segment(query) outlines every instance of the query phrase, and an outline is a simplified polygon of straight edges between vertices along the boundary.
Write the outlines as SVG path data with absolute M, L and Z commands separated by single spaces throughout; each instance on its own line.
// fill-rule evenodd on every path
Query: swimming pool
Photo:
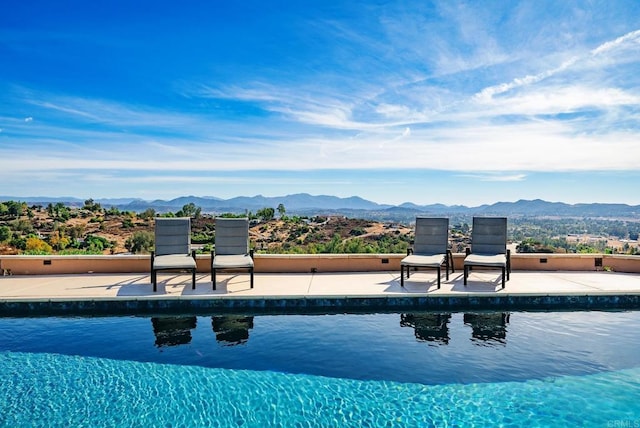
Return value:
M 445 425 L 578 426 L 640 426 L 640 312 L 514 312 L 333 314 L 329 315 L 267 315 L 227 314 L 139 317 L 53 318 L 0 318 L 0 377 L 3 387 L 0 396 L 0 426 L 441 426 Z

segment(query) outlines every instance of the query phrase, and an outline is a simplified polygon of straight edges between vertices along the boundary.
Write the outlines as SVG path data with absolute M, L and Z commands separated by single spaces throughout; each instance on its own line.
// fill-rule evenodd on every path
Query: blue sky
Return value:
M 552 201 L 640 203 L 640 1 L 306 1 L 115 1 L 101 2 L 5 1 L 0 20 L 0 194 L 15 196 L 137 197 L 145 199 L 167 199 L 185 195 L 229 197 L 258 195 L 277 196 L 302 192 L 346 197 L 356 195 L 381 203 L 439 203 L 468 205 L 539 198 Z

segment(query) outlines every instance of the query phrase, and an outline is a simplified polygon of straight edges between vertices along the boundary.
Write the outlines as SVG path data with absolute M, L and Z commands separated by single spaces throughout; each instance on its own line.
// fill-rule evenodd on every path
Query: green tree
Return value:
M 268 221 L 273 219 L 275 214 L 275 210 L 272 208 L 265 207 L 257 211 L 256 214 L 257 217 L 263 219 L 264 221 Z
M 125 245 L 126 249 L 134 254 L 139 253 L 146 253 L 150 252 L 153 247 L 154 243 L 154 233 L 147 231 L 138 231 L 133 233 L 133 235 L 126 240 Z
M 70 217 L 70 212 L 69 208 L 64 205 L 63 203 L 59 202 L 53 206 L 53 212 L 55 213 L 55 217 L 56 219 L 60 219 L 64 221 L 68 220 Z
M 155 209 L 151 208 L 149 208 L 139 215 L 141 219 L 147 220 L 151 220 L 156 217 L 156 213 Z
M 280 218 L 284 218 L 285 216 L 286 211 L 285 207 L 281 202 L 277 207 L 278 215 L 279 213 Z
M 10 228 L 6 225 L 2 225 L 1 227 L 0 225 L 0 243 L 2 243 L 10 241 L 12 236 L 12 232 Z
M 120 210 L 116 207 L 115 206 L 111 206 L 108 210 L 105 211 L 105 215 L 108 216 L 116 216 L 121 214 Z
M 25 203 L 18 202 L 14 201 L 8 201 L 6 204 L 8 210 L 8 214 L 11 216 L 15 217 L 16 219 L 23 215 L 23 214 L 27 207 Z
M 84 241 L 84 248 L 86 248 L 88 252 L 98 254 L 111 247 L 111 243 L 105 238 L 100 236 L 94 235 L 88 235 Z
M 9 243 L 10 246 L 20 250 L 25 250 L 26 248 L 26 238 L 19 236 L 13 236 Z
M 178 217 L 184 217 L 199 218 L 201 215 L 201 208 L 196 206 L 194 203 L 189 203 L 185 205 L 184 205 L 181 210 L 176 213 L 177 218 Z
M 94 212 L 97 212 L 102 210 L 101 204 L 94 202 L 94 200 L 90 198 L 84 201 L 84 209 Z

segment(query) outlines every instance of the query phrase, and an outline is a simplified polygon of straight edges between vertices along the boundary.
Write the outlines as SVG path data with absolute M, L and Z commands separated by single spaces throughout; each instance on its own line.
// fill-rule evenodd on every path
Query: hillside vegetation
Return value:
M 192 203 L 185 204 L 179 211 L 159 214 L 151 207 L 141 212 L 123 211 L 115 207 L 104 208 L 90 198 L 80 207 L 71 207 L 60 203 L 30 206 L 26 203 L 13 201 L 0 202 L 0 254 L 103 254 L 148 253 L 154 248 L 154 217 L 159 216 L 178 217 L 187 216 L 192 218 L 192 242 L 200 252 L 209 252 L 213 247 L 215 236 L 215 219 L 213 215 L 203 214 L 201 208 Z M 264 208 L 245 214 L 251 219 L 250 234 L 251 245 L 257 253 L 405 253 L 414 236 L 411 223 L 385 222 L 339 216 L 287 216 L 285 206 L 281 204 L 276 208 Z M 591 252 L 640 254 L 637 242 L 640 222 L 619 220 L 533 217 L 509 217 L 509 236 L 519 252 Z M 455 252 L 463 252 L 470 242 L 470 216 L 451 216 L 450 248 Z M 233 217 L 238 214 L 227 213 L 221 215 Z
M 24 203 L 10 201 L 2 204 L 5 208 L 0 211 L 0 254 L 101 254 L 146 253 L 153 249 L 153 238 L 155 211 L 150 208 L 141 213 L 120 211 L 116 208 L 104 209 L 89 199 L 82 208 L 72 208 L 59 204 L 44 206 L 28 206 Z M 274 209 L 264 209 L 255 215 L 251 214 L 250 241 L 256 252 L 281 253 L 405 253 L 413 232 L 409 226 L 386 224 L 359 219 L 350 219 L 342 216 L 328 217 L 289 217 L 283 214 L 276 218 Z M 199 207 L 187 204 L 179 212 L 162 214 L 162 216 L 192 216 L 192 242 L 203 252 L 209 252 L 213 247 L 215 235 L 215 217 L 201 213 Z

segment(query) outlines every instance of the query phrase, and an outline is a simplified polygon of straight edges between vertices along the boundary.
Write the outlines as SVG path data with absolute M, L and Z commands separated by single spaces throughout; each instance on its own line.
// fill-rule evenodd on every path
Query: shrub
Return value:
M 52 247 L 47 243 L 41 239 L 34 236 L 31 236 L 26 239 L 25 249 L 25 253 L 33 255 L 50 254 L 53 252 Z
M 0 243 L 2 243 L 6 242 L 10 240 L 12 236 L 12 232 L 10 228 L 6 225 L 2 225 L 1 227 L 0 225 Z
M 130 252 L 135 253 L 146 253 L 150 252 L 153 247 L 154 243 L 154 233 L 147 231 L 137 231 L 130 237 L 125 241 L 125 246 Z

